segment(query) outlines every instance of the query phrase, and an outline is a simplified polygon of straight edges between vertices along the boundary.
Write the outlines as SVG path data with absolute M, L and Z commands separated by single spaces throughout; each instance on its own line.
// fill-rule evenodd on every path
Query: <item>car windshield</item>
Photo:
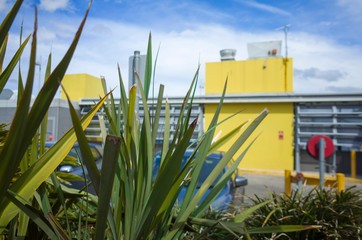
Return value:
M 68 154 L 68 156 L 70 156 L 76 158 L 79 163 L 79 160 L 78 155 L 82 160 L 82 157 L 80 151 L 79 146 L 74 146 L 70 151 Z M 95 161 L 101 160 L 102 158 L 100 151 L 101 149 L 97 146 L 91 146 L 90 148 Z
M 206 160 L 205 160 L 198 180 L 197 187 L 199 188 L 216 166 L 220 160 L 220 155 L 217 155 L 217 157 L 208 156 Z M 160 154 L 156 154 L 154 161 L 153 171 L 153 175 L 154 181 L 156 177 L 159 169 L 160 161 Z M 210 187 L 210 188 L 214 187 L 214 186 L 224 173 L 226 169 L 223 169 L 223 170 Z M 182 167 L 184 166 L 187 161 L 189 157 L 187 155 L 183 157 L 182 162 Z
M 208 157 L 204 162 L 199 178 L 197 187 L 201 187 L 202 184 L 210 174 L 216 166 L 220 160 L 221 159 L 217 158 Z M 214 187 L 214 186 L 224 173 L 224 169 L 219 175 L 212 185 L 209 187 Z

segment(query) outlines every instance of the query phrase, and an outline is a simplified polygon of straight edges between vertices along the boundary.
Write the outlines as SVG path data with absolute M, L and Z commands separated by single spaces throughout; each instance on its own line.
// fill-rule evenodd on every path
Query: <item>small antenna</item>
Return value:
M 39 75 L 38 88 L 38 92 L 40 92 L 41 86 L 41 58 L 42 60 L 41 55 L 39 61 L 34 64 L 37 66 L 39 66 Z
M 287 40 L 287 36 L 289 27 L 291 27 L 291 24 L 286 24 L 288 25 L 285 25 L 279 28 L 274 29 L 277 31 L 278 31 L 283 29 L 285 34 L 285 58 L 288 58 L 288 53 Z
M 203 90 L 205 87 L 204 88 L 204 84 L 201 80 L 199 83 L 200 96 L 202 96 L 204 94 Z

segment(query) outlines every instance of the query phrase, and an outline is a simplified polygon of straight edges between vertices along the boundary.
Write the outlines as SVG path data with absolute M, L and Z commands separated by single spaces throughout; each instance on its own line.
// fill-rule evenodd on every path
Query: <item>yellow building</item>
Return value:
M 65 75 L 62 81 L 63 86 L 72 101 L 79 101 L 80 98 L 96 98 L 103 97 L 104 95 L 103 87 L 101 79 L 87 74 L 84 73 L 80 74 L 69 74 Z M 61 91 L 61 98 L 66 100 L 66 96 L 62 88 Z
M 221 137 L 241 123 L 249 119 L 253 119 L 266 107 L 270 112 L 268 115 L 255 131 L 248 141 L 238 152 L 235 157 L 239 156 L 252 140 L 258 136 L 258 138 L 254 144 L 250 149 L 242 161 L 239 167 L 245 169 L 277 170 L 292 169 L 294 164 L 293 149 L 293 116 L 294 108 L 292 102 L 270 102 L 266 101 L 258 102 L 251 100 L 248 102 L 240 102 L 235 98 L 237 100 L 224 102 L 219 119 L 220 121 L 239 111 L 244 110 L 244 111 L 221 125 L 216 130 L 217 135 L 221 129 Z M 206 70 L 205 89 L 206 97 L 222 93 L 226 78 L 228 79 L 228 84 L 226 93 L 228 97 L 233 96 L 246 94 L 251 96 L 265 94 L 267 99 L 268 93 L 285 93 L 293 91 L 293 82 L 292 59 L 276 58 L 268 58 L 264 59 L 255 59 L 243 61 L 225 61 L 209 63 L 206 64 Z M 205 126 L 209 126 L 218 104 L 209 104 L 205 103 Z M 230 148 L 237 136 L 228 143 L 218 150 L 225 151 Z
M 293 67 L 291 59 L 277 58 L 267 58 L 265 59 L 256 59 L 241 61 L 226 61 L 207 63 L 206 62 L 205 87 L 206 94 L 216 94 L 221 93 L 225 83 L 225 81 L 228 77 L 228 86 L 227 93 L 248 93 L 293 92 Z

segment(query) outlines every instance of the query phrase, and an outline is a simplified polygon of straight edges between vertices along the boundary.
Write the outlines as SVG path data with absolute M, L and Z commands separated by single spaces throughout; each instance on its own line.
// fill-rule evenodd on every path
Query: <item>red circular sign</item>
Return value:
M 324 135 L 316 135 L 309 140 L 307 145 L 307 149 L 310 155 L 311 154 L 313 157 L 318 158 L 319 156 L 319 142 L 322 137 L 325 141 L 325 148 L 324 152 L 325 158 L 326 158 L 332 155 L 334 151 L 334 145 L 332 139 Z

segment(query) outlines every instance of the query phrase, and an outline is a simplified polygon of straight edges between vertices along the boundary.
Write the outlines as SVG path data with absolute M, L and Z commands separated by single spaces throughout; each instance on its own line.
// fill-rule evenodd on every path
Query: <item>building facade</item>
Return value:
M 349 155 L 351 150 L 357 151 L 357 174 L 362 174 L 362 93 L 330 94 L 293 94 L 293 62 L 291 58 L 286 59 L 276 56 L 238 61 L 228 58 L 224 61 L 210 63 L 206 63 L 205 95 L 195 97 L 191 113 L 191 121 L 198 117 L 198 123 L 191 141 L 195 141 L 207 130 L 219 102 L 222 90 L 227 79 L 226 95 L 219 119 L 221 121 L 238 112 L 238 114 L 216 128 L 215 134 L 221 137 L 242 123 L 256 117 L 263 109 L 268 108 L 269 114 L 235 156 L 235 159 L 255 138 L 256 140 L 243 159 L 239 167 L 243 169 L 251 169 L 271 171 L 284 171 L 284 169 L 293 169 L 303 171 L 315 171 L 319 163 L 306 153 L 306 144 L 311 137 L 317 135 L 328 135 L 333 141 L 337 151 L 327 159 L 327 169 L 331 172 L 349 172 Z M 85 74 L 73 74 L 64 76 L 63 83 L 67 91 L 81 117 L 85 115 L 104 93 L 102 79 Z M 49 111 L 48 134 L 48 140 L 57 141 L 72 125 L 66 100 L 55 98 Z M 168 102 L 170 106 L 170 139 L 163 139 L 165 117 L 164 105 L 161 111 L 160 122 L 156 142 L 170 141 L 173 137 L 183 100 L 181 97 L 169 97 Z M 16 107 L 16 100 L 10 100 L 11 99 L 0 99 L 0 123 L 11 123 Z M 92 141 L 101 141 L 101 133 L 97 113 L 86 131 L 87 137 Z M 236 136 L 229 142 L 218 150 L 226 151 L 238 136 Z M 139 118 L 143 119 L 143 109 L 141 104 L 137 114 Z M 114 99 L 116 107 L 120 99 Z M 150 99 L 150 104 L 157 99 Z M 60 95 L 65 98 L 64 91 Z
M 237 152 L 239 156 L 256 137 L 257 139 L 253 145 L 248 151 L 241 163 L 239 168 L 254 169 L 273 170 L 292 169 L 294 165 L 293 139 L 294 133 L 293 117 L 294 113 L 294 107 L 293 102 L 275 102 L 271 101 L 255 102 L 251 101 L 247 102 L 241 101 L 242 97 L 255 94 L 265 96 L 266 101 L 268 94 L 283 94 L 293 92 L 293 74 L 292 59 L 286 59 L 278 57 L 267 57 L 263 59 L 251 59 L 243 61 L 238 61 L 232 60 L 218 62 L 206 63 L 205 96 L 219 95 L 223 92 L 224 85 L 227 79 L 226 98 L 236 96 L 235 101 L 231 103 L 225 102 L 220 114 L 221 119 L 226 118 L 237 112 L 242 112 L 217 128 L 216 132 L 222 131 L 220 137 L 227 133 L 240 123 L 249 119 L 254 119 L 263 109 L 268 108 L 269 114 L 242 148 Z M 209 125 L 216 109 L 217 105 L 213 104 L 205 104 L 205 126 Z M 232 146 L 233 141 L 231 141 L 218 150 L 225 151 Z

